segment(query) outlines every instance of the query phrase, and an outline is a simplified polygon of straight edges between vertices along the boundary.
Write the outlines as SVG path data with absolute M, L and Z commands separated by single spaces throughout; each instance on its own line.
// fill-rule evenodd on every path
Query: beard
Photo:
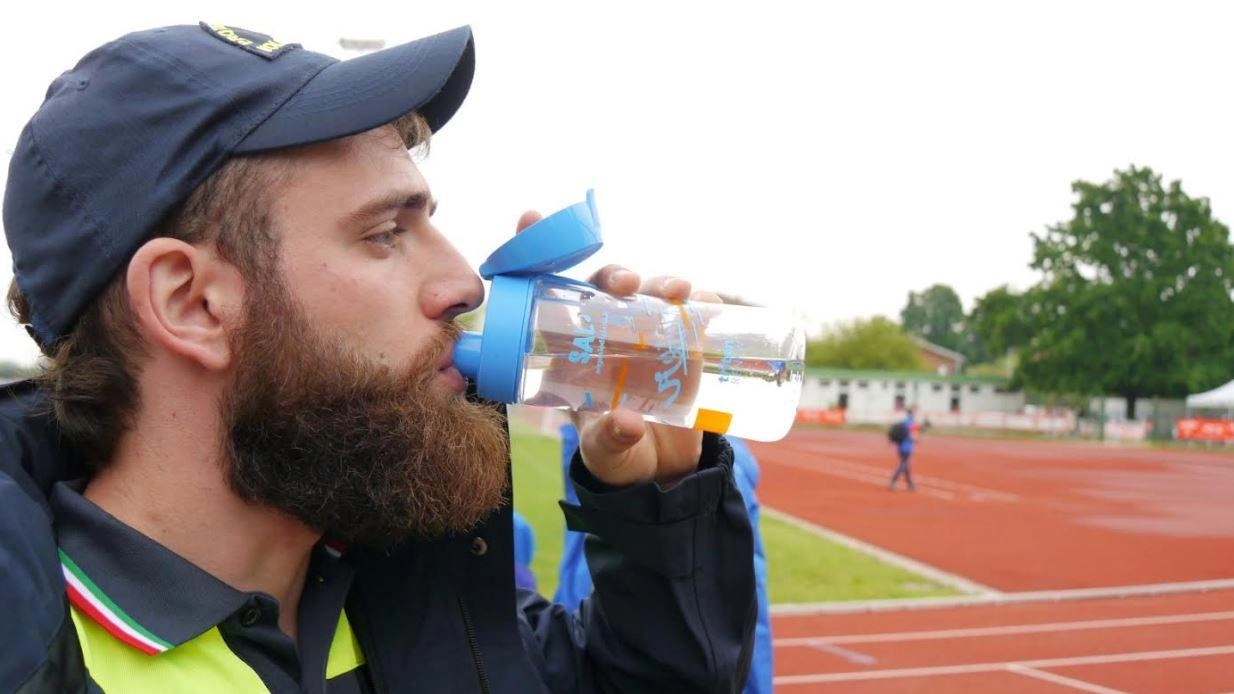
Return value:
M 405 370 L 397 371 L 361 357 L 337 341 L 329 340 L 318 334 L 281 284 L 265 283 L 247 305 L 245 323 L 232 345 L 237 361 L 235 379 L 221 407 L 228 433 L 224 458 L 229 485 L 243 499 L 278 509 L 333 540 L 381 548 L 409 538 L 426 539 L 470 531 L 501 506 L 509 496 L 508 445 L 501 414 L 491 406 L 470 402 L 459 392 L 444 393 L 433 387 L 441 359 L 452 348 L 460 327 L 450 323 L 437 334 Z

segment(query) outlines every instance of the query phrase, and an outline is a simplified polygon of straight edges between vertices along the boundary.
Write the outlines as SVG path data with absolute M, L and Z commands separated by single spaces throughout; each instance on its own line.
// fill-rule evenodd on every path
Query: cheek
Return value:
M 318 262 L 311 271 L 296 279 L 301 291 L 292 290 L 316 328 L 327 335 L 339 338 L 380 362 L 413 348 L 414 335 L 425 330 L 417 323 L 425 321 L 418 309 L 415 287 L 409 286 L 406 273 L 384 272 L 379 267 L 348 268 L 344 264 Z

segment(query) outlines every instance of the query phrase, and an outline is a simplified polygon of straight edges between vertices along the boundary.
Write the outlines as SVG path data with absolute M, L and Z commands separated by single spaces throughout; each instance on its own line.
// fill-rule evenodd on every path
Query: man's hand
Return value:
M 571 417 L 578 431 L 581 455 L 589 471 L 600 481 L 613 486 L 625 486 L 654 481 L 664 486 L 672 485 L 696 469 L 701 453 L 703 435 L 701 431 L 646 422 L 639 413 L 628 409 L 615 409 L 603 414 L 571 412 Z M 680 278 L 657 277 L 642 282 L 636 273 L 617 265 L 607 265 L 586 281 L 613 296 L 623 297 L 638 293 L 673 301 L 696 300 L 720 303 L 718 295 L 703 292 L 691 293 L 691 283 Z M 519 219 L 518 232 L 539 220 L 541 215 L 528 211 Z

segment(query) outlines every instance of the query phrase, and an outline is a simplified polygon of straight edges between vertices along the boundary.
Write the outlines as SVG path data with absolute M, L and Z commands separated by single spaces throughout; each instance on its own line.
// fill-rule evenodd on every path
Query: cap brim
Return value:
M 370 130 L 414 111 L 421 114 L 435 133 L 456 113 L 468 92 L 474 72 L 474 44 L 470 27 L 464 26 L 449 31 L 330 65 L 321 71 L 237 146 L 234 152 L 249 153 L 334 139 Z

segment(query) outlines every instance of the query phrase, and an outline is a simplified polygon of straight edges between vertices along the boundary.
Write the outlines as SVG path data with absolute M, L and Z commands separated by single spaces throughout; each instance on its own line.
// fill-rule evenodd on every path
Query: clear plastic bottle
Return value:
M 782 438 L 791 428 L 801 393 L 806 339 L 800 323 L 787 314 L 761 307 L 697 302 L 671 303 L 651 296 L 614 297 L 590 285 L 553 274 L 489 274 L 493 281 L 483 334 L 466 332 L 456 346 L 455 363 L 463 374 L 476 380 L 481 395 L 501 401 L 602 413 L 619 407 L 640 412 L 646 420 L 766 441 Z M 536 228 L 561 216 L 560 212 L 523 232 L 521 243 L 552 247 L 562 241 L 558 235 L 550 243 L 534 235 Z M 546 266 L 519 262 L 519 271 Z M 594 202 L 587 202 L 594 219 Z M 577 214 L 568 223 L 580 223 Z

